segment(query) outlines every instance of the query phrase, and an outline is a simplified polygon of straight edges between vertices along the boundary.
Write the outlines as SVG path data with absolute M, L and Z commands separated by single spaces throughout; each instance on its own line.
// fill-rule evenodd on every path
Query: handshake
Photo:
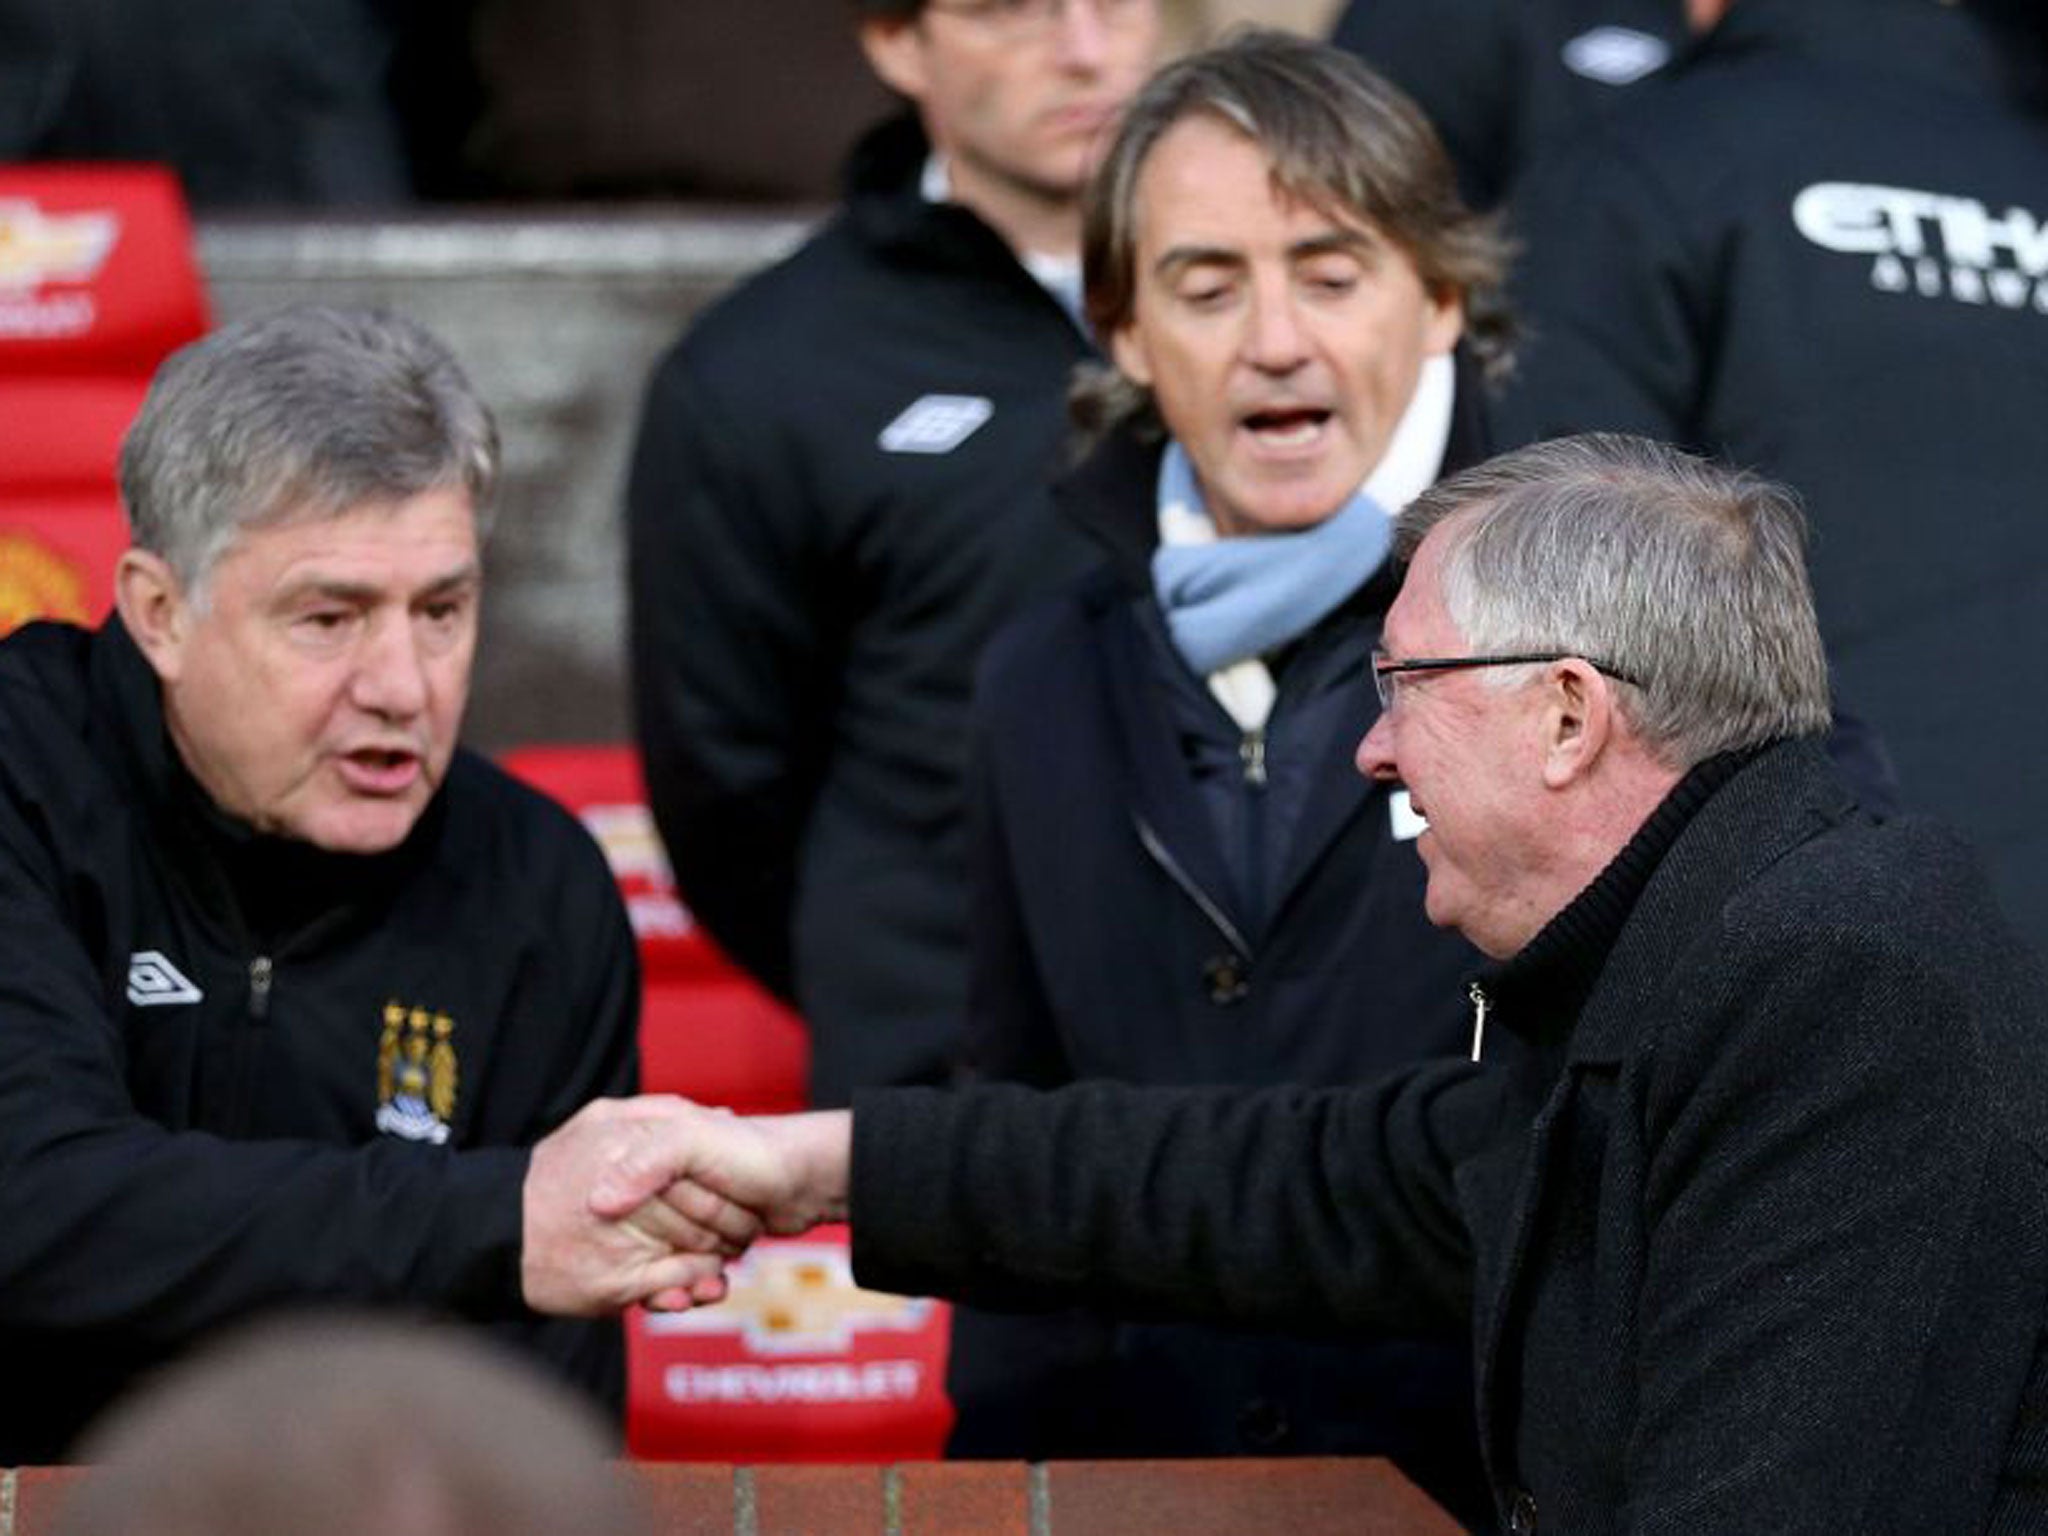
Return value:
M 658 1310 L 682 1310 L 725 1298 L 725 1265 L 762 1234 L 791 1235 L 845 1216 L 853 1124 L 848 1110 L 747 1118 L 666 1095 L 592 1102 L 534 1146 L 522 1193 L 521 1281 L 526 1303 L 538 1312 L 569 1316 L 604 1316 L 640 1303 Z

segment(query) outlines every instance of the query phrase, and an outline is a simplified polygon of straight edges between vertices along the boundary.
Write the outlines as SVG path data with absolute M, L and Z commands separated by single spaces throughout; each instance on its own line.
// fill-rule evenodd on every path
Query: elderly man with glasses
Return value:
M 1383 631 L 1390 702 L 1357 752 L 1365 773 L 1406 784 L 1430 828 L 1421 838 L 1431 919 L 1456 926 L 1494 961 L 1473 990 L 1476 1061 L 1439 1062 L 1327 1092 L 1076 1087 L 867 1094 L 847 1113 L 744 1122 L 706 1116 L 665 1172 L 688 1178 L 673 1196 L 730 1233 L 850 1213 L 862 1283 L 996 1301 L 1077 1299 L 1152 1314 L 1340 1331 L 1456 1322 L 1473 1330 L 1481 1445 L 1499 1515 L 1510 1531 L 2012 1532 L 2047 1528 L 2048 997 L 2037 961 L 2004 923 L 1966 846 L 1939 825 L 1865 814 L 1826 760 L 1827 682 L 1795 502 L 1776 486 L 1639 439 L 1565 439 L 1501 457 L 1429 490 L 1400 517 L 1395 546 L 1409 567 Z

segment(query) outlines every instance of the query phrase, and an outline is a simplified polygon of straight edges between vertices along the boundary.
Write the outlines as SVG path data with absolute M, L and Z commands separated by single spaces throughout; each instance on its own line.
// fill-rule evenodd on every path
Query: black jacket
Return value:
M 634 1089 L 637 974 L 632 935 L 603 855 L 567 813 L 465 752 L 405 843 L 384 856 L 343 857 L 253 834 L 212 807 L 168 745 L 154 673 L 115 619 L 99 633 L 35 624 L 0 642 L 0 1245 L 0 1356 L 15 1387 L 0 1400 L 0 1465 L 56 1460 L 82 1422 L 139 1371 L 217 1327 L 293 1304 L 399 1306 L 497 1322 L 583 1386 L 616 1399 L 623 1377 L 617 1325 L 538 1319 L 520 1301 L 521 1194 L 529 1145 L 591 1098 Z
M 1091 349 L 1074 324 L 991 229 L 960 207 L 925 203 L 916 188 L 925 145 L 907 122 L 863 144 L 847 209 L 791 259 L 741 287 L 708 312 L 658 366 L 647 397 L 629 491 L 634 682 L 651 802 L 687 901 L 719 943 L 760 979 L 794 997 L 812 1030 L 814 1097 L 841 1103 L 855 1085 L 945 1079 L 958 1058 L 965 991 L 963 779 L 967 701 L 981 644 L 1023 600 L 1082 568 L 1085 550 L 1051 518 L 1045 487 L 1063 454 L 1065 380 Z
M 1462 982 L 1481 959 L 1463 940 L 1426 922 L 1420 858 L 1393 834 L 1389 792 L 1358 774 L 1353 752 L 1378 709 L 1368 660 L 1397 580 L 1384 568 L 1336 611 L 1272 660 L 1278 694 L 1268 725 L 1251 744 L 1173 649 L 1150 584 L 1160 445 L 1123 431 L 1054 489 L 1061 510 L 1110 556 L 1072 591 L 1035 607 L 992 642 L 976 692 L 970 781 L 972 1064 L 984 1075 L 1050 1086 L 1088 1077 L 1157 1084 L 1340 1084 L 1470 1046 Z M 961 1414 L 954 1450 L 1031 1457 L 1121 1454 L 1390 1454 L 1446 1501 L 1477 1487 L 1467 1353 L 1459 1339 L 1347 1346 L 1191 1329 L 1017 1323 L 957 1312 L 950 1382 Z M 1447 471 L 1485 457 L 1485 423 L 1477 370 L 1461 365 Z
M 1080 1299 L 1146 1314 L 1345 1330 L 1470 1325 L 1477 1350 L 1481 1443 L 1508 1528 L 1568 1532 L 2029 1532 L 2048 1528 L 2048 997 L 2037 965 L 2001 922 L 1968 854 L 1931 823 L 1865 819 L 1812 745 L 1793 743 L 1695 769 L 1603 876 L 1493 978 L 1485 1062 L 1419 1066 L 1356 1089 L 1226 1092 L 1083 1085 L 1042 1097 L 1011 1087 L 863 1095 L 856 1107 L 851 1221 L 862 1284 L 997 1303 Z
M 1739 0 L 1704 46 L 1617 109 L 1603 132 L 1531 174 L 1516 201 L 1524 249 L 1515 298 L 1530 331 L 1498 418 L 1506 441 L 1596 427 L 1640 432 L 1718 454 L 1791 483 L 1806 500 L 1814 532 L 1810 563 L 1839 698 L 1889 744 L 1907 803 L 1953 820 L 1985 850 L 2002 902 L 2036 946 L 2048 943 L 2048 807 L 2035 776 L 2048 751 L 2048 718 L 2010 662 L 2048 652 L 2048 526 L 2039 513 L 2048 467 L 2048 252 L 2048 112 L 2025 68 L 2048 68 L 2039 6 L 2027 32 L 1994 27 L 1986 4 L 1943 6 L 1932 0 Z
M 1417 100 L 1457 165 L 1461 190 L 1472 205 L 1486 208 L 1502 200 L 1540 149 L 1570 136 L 1626 98 L 1631 87 L 1656 74 L 1689 40 L 1682 0 L 1350 0 L 1335 23 L 1331 42 L 1354 53 Z

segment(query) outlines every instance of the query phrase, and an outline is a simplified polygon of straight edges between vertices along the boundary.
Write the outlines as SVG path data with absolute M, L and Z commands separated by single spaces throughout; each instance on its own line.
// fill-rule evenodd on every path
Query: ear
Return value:
M 164 683 L 174 683 L 181 672 L 183 653 L 193 616 L 191 606 L 173 570 L 158 554 L 132 547 L 119 558 L 115 578 L 115 601 L 122 623 Z
M 1424 327 L 1424 355 L 1432 357 L 1448 354 L 1462 337 L 1465 317 L 1463 296 L 1453 288 L 1446 286 L 1429 296 L 1429 308 Z
M 1109 339 L 1111 358 L 1119 372 L 1133 382 L 1144 388 L 1152 388 L 1154 380 L 1148 351 L 1133 322 L 1128 321 L 1112 332 Z
M 1575 657 L 1551 663 L 1543 685 L 1540 721 L 1544 783 L 1550 789 L 1564 789 L 1588 777 L 1612 740 L 1616 724 L 1613 693 L 1607 679 L 1588 663 Z
M 858 27 L 859 43 L 873 70 L 890 89 L 916 103 L 922 103 L 929 94 L 930 82 L 919 19 L 903 15 L 872 15 L 863 18 Z

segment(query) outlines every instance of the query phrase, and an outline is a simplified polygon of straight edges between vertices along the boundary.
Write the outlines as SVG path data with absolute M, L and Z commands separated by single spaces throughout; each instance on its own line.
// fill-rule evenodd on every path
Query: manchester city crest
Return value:
M 449 1015 L 393 1002 L 385 1004 L 378 1058 L 378 1107 L 374 1121 L 380 1133 L 440 1146 L 449 1139 L 457 1099 L 458 1067 L 453 1038 L 455 1023 Z

